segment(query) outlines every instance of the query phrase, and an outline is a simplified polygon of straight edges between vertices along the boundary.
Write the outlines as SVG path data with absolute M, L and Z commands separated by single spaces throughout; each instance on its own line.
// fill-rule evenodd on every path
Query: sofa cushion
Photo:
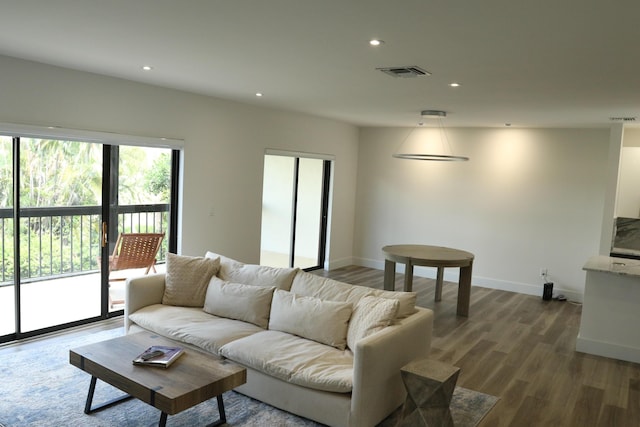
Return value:
M 276 290 L 273 297 L 269 323 L 269 329 L 290 333 L 344 350 L 346 346 L 347 327 L 352 313 L 352 304 L 334 301 L 324 301 L 317 298 L 301 296 L 282 290 Z
M 415 312 L 416 292 L 406 292 L 386 291 L 359 285 L 352 285 L 302 271 L 300 271 L 294 276 L 291 292 L 301 295 L 317 297 L 324 300 L 341 301 L 350 302 L 355 305 L 363 297 L 369 295 L 399 300 L 399 307 L 397 317 L 398 319 L 408 317 Z
M 221 317 L 229 318 L 246 321 L 266 329 L 268 325 L 272 298 L 275 287 L 268 287 L 256 286 L 227 282 L 215 276 L 211 278 L 206 294 L 203 311 Z
M 237 283 L 257 286 L 274 287 L 288 291 L 291 287 L 292 281 L 298 270 L 297 268 L 279 268 L 250 264 L 244 264 L 234 269 L 226 271 L 222 279 Z
M 169 305 L 195 307 L 203 307 L 207 287 L 210 279 L 214 275 L 218 272 L 220 265 L 219 257 L 214 259 L 209 258 L 182 256 L 171 253 L 167 253 L 166 258 L 166 267 L 165 286 L 162 303 Z
M 283 332 L 268 330 L 225 344 L 220 350 L 221 355 L 233 361 L 291 383 L 310 388 L 332 392 L 347 393 L 352 391 L 353 383 L 353 353 L 347 350 L 342 351 L 335 348 Z
M 355 346 L 358 340 L 374 333 L 390 325 L 397 316 L 399 301 L 392 299 L 370 296 L 365 296 L 356 304 L 348 327 L 347 338 L 347 345 L 351 350 L 355 350 Z
M 348 284 L 306 272 L 301 271 L 294 277 L 291 292 L 301 295 L 316 297 L 324 300 L 350 302 L 354 305 L 364 296 L 370 293 L 372 289 Z
M 228 276 L 229 272 L 240 267 L 240 266 L 244 265 L 243 263 L 234 259 L 209 251 L 205 252 L 205 258 L 209 258 L 213 259 L 218 258 L 220 259 L 220 268 L 217 275 L 224 280 Z
M 294 277 L 299 270 L 298 268 L 280 268 L 251 264 L 246 264 L 218 254 L 208 251 L 205 256 L 212 258 L 220 257 L 221 261 L 221 266 L 217 276 L 222 279 L 231 282 L 257 286 L 275 287 L 279 289 L 290 290 L 292 283 Z
M 415 308 L 417 296 L 417 292 L 391 291 L 377 289 L 373 289 L 371 295 L 378 297 L 398 300 L 399 303 L 398 308 L 397 319 L 402 319 L 410 316 L 416 312 L 416 308 Z
M 160 304 L 155 304 L 143 308 L 129 315 L 129 319 L 139 326 L 163 336 L 197 346 L 217 355 L 221 346 L 232 341 L 265 330 L 257 326 L 243 321 L 217 317 L 204 312 L 201 308 L 172 306 Z

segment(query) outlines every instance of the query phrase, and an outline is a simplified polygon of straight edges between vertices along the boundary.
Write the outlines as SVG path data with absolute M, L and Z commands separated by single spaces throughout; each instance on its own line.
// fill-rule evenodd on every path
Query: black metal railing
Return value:
M 20 209 L 20 276 L 22 282 L 32 281 L 99 271 L 99 265 L 101 230 L 101 206 L 72 206 L 66 207 L 27 208 Z M 169 211 L 169 204 L 150 204 L 148 205 L 125 205 L 116 207 L 118 222 L 118 232 L 164 232 L 168 229 Z M 13 209 L 0 209 L 0 286 L 13 284 L 15 268 L 14 244 L 14 233 L 15 227 Z M 156 259 L 161 262 L 166 259 L 167 239 L 165 239 Z

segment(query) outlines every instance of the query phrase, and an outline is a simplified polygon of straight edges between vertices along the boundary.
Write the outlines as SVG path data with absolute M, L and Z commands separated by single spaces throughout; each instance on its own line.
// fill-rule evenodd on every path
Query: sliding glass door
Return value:
M 276 155 L 266 154 L 264 162 L 263 199 L 260 264 L 278 267 L 297 267 L 309 270 L 323 267 L 325 258 L 326 239 L 331 161 L 325 159 L 281 154 Z
M 163 235 L 161 245 L 156 256 L 156 263 L 150 271 L 164 271 L 164 262 L 168 248 L 171 205 L 172 161 L 172 152 L 168 149 L 121 145 L 110 149 L 111 167 L 109 201 L 109 211 L 107 239 L 109 254 L 113 254 L 116 245 L 121 234 L 150 233 Z M 124 306 L 124 287 L 126 278 L 145 273 L 146 268 L 142 267 L 116 270 L 113 262 L 108 281 L 108 289 L 109 311 L 122 310 Z
M 0 276 L 0 342 L 33 335 L 108 317 L 122 312 L 124 300 L 124 279 L 145 273 L 145 269 L 112 270 L 111 256 L 120 233 L 157 233 L 164 237 L 152 268 L 162 271 L 167 250 L 175 247 L 175 238 L 171 232 L 175 218 L 175 192 L 179 151 L 166 148 L 153 148 L 40 138 L 0 136 L 0 261 L 2 268 Z
M 82 142 L 27 138 L 18 138 L 19 166 L 18 180 L 19 226 L 19 264 L 20 332 L 28 332 L 94 317 L 101 316 L 101 287 L 99 275 L 86 273 L 98 269 L 98 260 L 101 254 L 99 226 L 101 215 L 102 175 L 102 145 Z
M 14 253 L 14 234 L 13 201 L 14 197 L 13 190 L 13 142 L 11 137 L 0 135 L 0 337 L 9 336 L 16 333 L 16 288 L 14 284 L 14 268 L 15 264 Z

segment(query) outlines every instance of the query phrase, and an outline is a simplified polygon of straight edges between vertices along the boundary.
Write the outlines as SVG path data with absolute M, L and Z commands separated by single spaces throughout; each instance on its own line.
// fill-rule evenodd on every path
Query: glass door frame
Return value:
M 13 245 L 14 265 L 13 280 L 14 298 L 14 332 L 0 336 L 0 344 L 57 331 L 122 315 L 124 310 L 109 311 L 109 286 L 108 282 L 109 245 L 101 245 L 100 253 L 101 257 L 100 280 L 100 315 L 24 332 L 22 330 L 21 305 L 23 304 L 21 292 L 22 279 L 20 269 L 20 220 L 21 216 L 20 195 L 16 189 L 20 189 L 20 138 L 26 138 L 47 139 L 65 141 L 75 140 L 85 142 L 79 137 L 65 137 L 64 134 L 48 135 L 38 132 L 34 135 L 22 131 L 16 132 L 9 131 L 12 125 L 0 124 L 0 134 L 11 139 L 12 149 L 12 196 Z M 167 247 L 169 252 L 176 252 L 177 247 L 178 217 L 178 200 L 181 148 L 174 146 L 162 146 L 156 147 L 151 144 L 130 144 L 134 145 L 143 145 L 154 148 L 171 148 L 171 175 L 169 209 L 169 223 L 167 231 Z M 111 152 L 116 145 L 110 145 L 106 142 L 98 141 L 88 137 L 89 143 L 98 143 L 102 145 L 102 178 L 102 190 L 101 223 L 106 222 L 109 230 L 109 217 L 112 210 L 109 202 L 113 193 L 110 189 L 113 166 Z M 122 135 L 122 145 L 127 145 L 127 137 Z M 21 128 L 20 124 L 13 127 Z M 115 167 L 115 174 L 119 170 Z M 113 228 L 117 231 L 117 224 Z M 109 137 L 114 138 L 110 133 Z
M 324 268 L 324 264 L 326 259 L 326 243 L 328 234 L 327 230 L 328 224 L 328 215 L 330 195 L 331 165 L 332 161 L 324 159 L 318 159 L 323 161 L 321 200 L 320 225 L 319 231 L 317 261 L 316 265 L 304 268 L 303 271 L 310 271 Z M 291 232 L 289 267 L 291 268 L 295 266 L 296 248 L 298 211 L 299 183 L 299 174 L 300 160 L 302 156 L 296 156 L 294 160 L 293 197 Z
M 268 156 L 279 156 L 289 158 L 293 160 L 292 172 L 291 205 L 289 232 L 289 242 L 288 267 L 294 267 L 296 256 L 296 246 L 298 215 L 298 203 L 300 168 L 300 159 L 312 159 L 322 161 L 322 167 L 318 239 L 318 243 L 316 264 L 302 269 L 308 271 L 323 269 L 325 264 L 327 251 L 329 212 L 331 196 L 331 180 L 332 167 L 335 157 L 330 155 L 284 151 L 267 149 L 264 154 L 264 163 L 266 166 L 266 160 Z M 263 169 L 263 190 L 266 177 L 265 172 Z M 263 242 L 261 242 L 261 253 L 263 246 Z

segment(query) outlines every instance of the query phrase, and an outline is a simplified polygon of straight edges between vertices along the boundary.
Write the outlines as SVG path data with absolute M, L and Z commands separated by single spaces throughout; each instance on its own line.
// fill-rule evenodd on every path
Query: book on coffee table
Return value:
M 132 361 L 134 365 L 152 366 L 156 367 L 167 368 L 184 353 L 184 349 L 181 347 L 157 346 L 151 346 L 138 356 Z

